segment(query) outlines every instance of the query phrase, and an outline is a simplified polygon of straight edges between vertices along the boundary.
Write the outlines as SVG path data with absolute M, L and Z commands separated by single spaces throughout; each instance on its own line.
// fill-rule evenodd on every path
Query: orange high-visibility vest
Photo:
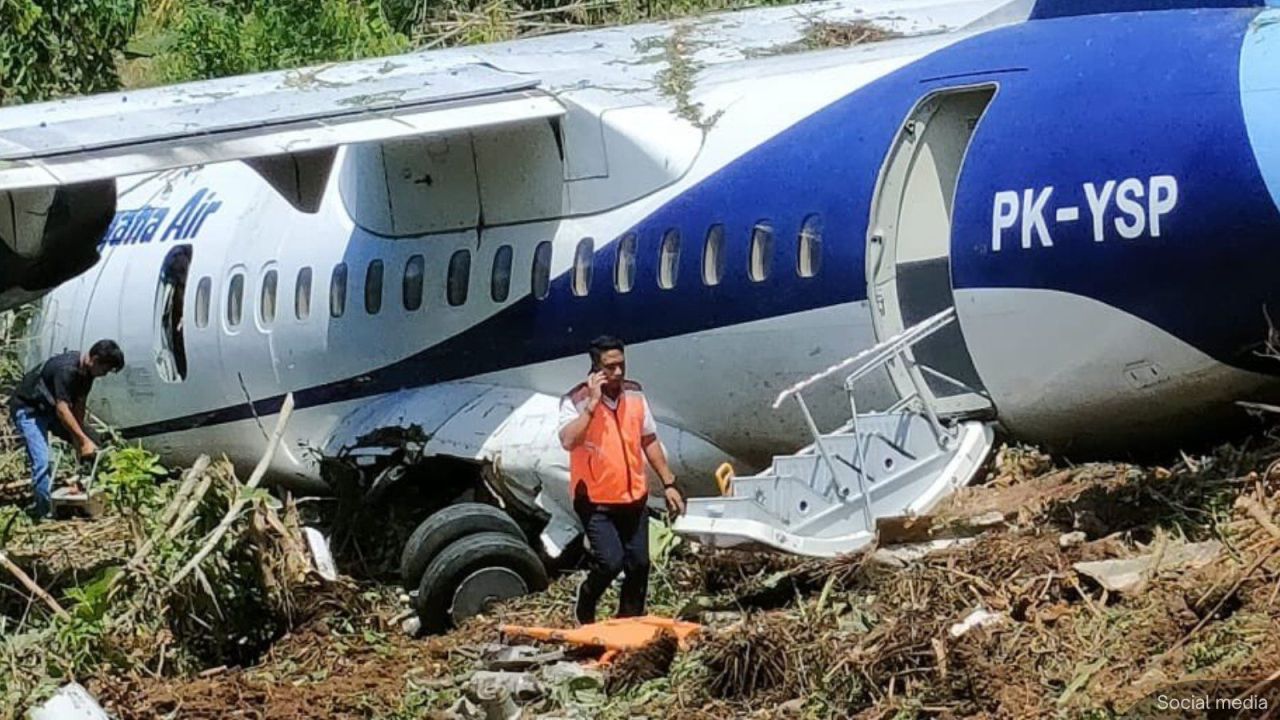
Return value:
M 600 402 L 593 413 L 581 443 L 570 451 L 571 494 L 575 497 L 584 490 L 590 502 L 602 504 L 627 504 L 644 500 L 648 496 L 642 440 L 646 401 L 637 383 L 624 380 L 624 389 L 619 397 L 616 412 Z M 589 393 L 589 387 L 583 382 L 568 394 L 575 407 L 584 402 Z

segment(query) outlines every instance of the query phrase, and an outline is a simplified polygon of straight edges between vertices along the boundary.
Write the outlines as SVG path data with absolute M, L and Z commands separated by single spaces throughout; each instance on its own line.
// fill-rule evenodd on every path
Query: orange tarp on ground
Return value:
M 695 623 L 678 621 L 673 619 L 648 615 L 629 618 L 617 618 L 569 629 L 530 627 L 504 625 L 499 628 L 504 635 L 577 645 L 602 647 L 614 651 L 638 649 L 651 641 L 663 630 L 669 630 L 675 634 L 683 650 L 687 645 L 688 639 L 699 631 L 701 626 Z

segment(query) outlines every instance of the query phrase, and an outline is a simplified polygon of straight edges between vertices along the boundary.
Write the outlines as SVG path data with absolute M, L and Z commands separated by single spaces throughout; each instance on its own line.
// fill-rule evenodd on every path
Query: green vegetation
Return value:
M 690 58 L 695 48 L 690 35 L 691 24 L 681 24 L 662 43 L 662 58 L 665 62 L 665 68 L 659 72 L 657 78 L 661 92 L 675 101 L 677 114 L 694 125 L 705 130 L 711 126 L 718 118 L 718 114 L 710 118 L 703 117 L 701 104 L 692 101 L 690 96 L 694 86 L 694 78 L 701 65 Z
M 139 5 L 137 0 L 0 0 L 0 78 L 0 105 L 35 101 L 68 95 L 93 93 L 117 89 L 118 81 L 114 61 L 135 29 Z
M 25 338 L 31 330 L 29 326 L 34 314 L 34 306 L 27 306 L 19 310 L 0 313 L 0 393 L 3 393 L 19 381 L 25 369 L 23 365 L 23 353 L 25 349 Z
M 0 607 L 0 667 L 31 670 L 0 673 L 0 719 L 35 704 L 63 683 L 111 673 L 119 675 L 197 672 L 215 665 L 249 663 L 287 628 L 298 609 L 296 591 L 304 586 L 309 565 L 294 508 L 255 494 L 243 509 L 235 501 L 248 492 L 227 462 L 202 460 L 179 482 L 156 484 L 163 469 L 154 454 L 137 447 L 114 448 L 100 479 L 119 511 L 85 524 L 72 522 L 16 523 L 4 541 L 4 552 L 47 590 L 57 605 L 28 598 L 23 591 L 7 588 Z M 181 569 L 200 558 L 193 574 Z M 76 547 L 67 557 L 58 554 L 69 545 Z
M 137 81 L 169 83 L 234 75 L 334 61 L 342 61 L 405 52 L 409 47 L 408 38 L 392 29 L 377 3 L 364 0 L 277 0 L 267 3 L 241 2 L 206 2 L 189 2 L 165 15 L 154 14 L 148 19 L 149 32 L 130 49 L 150 48 L 154 56 L 150 77 L 140 76 Z
M 0 0 L 0 104 L 32 102 L 67 96 L 352 60 L 405 52 L 409 50 L 486 43 L 592 27 L 678 18 L 710 12 L 768 5 L 795 4 L 793 0 L 183 0 Z M 683 90 L 679 72 L 674 70 L 664 82 L 677 97 Z M 696 112 L 696 108 L 685 108 L 682 115 Z

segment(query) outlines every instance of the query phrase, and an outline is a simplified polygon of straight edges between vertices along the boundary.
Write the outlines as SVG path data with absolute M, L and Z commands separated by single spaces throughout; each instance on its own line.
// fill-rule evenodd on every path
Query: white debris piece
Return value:
M 477 699 L 487 699 L 497 697 L 503 692 L 507 693 L 514 699 L 525 702 L 540 698 L 544 693 L 544 687 L 533 674 L 522 672 L 478 671 L 471 675 L 467 683 L 468 688 Z
M 311 527 L 303 527 L 303 533 L 306 538 L 314 565 L 321 577 L 330 582 L 336 581 L 338 576 L 335 562 L 328 546 L 327 540 L 318 529 Z
M 580 690 L 589 687 L 604 689 L 604 677 L 600 671 L 584 667 L 578 663 L 563 661 L 545 667 L 542 671 L 542 678 L 545 683 L 552 686 L 556 686 L 575 681 L 576 688 Z M 586 680 L 578 680 L 582 677 Z
M 74 682 L 61 687 L 46 703 L 28 713 L 31 720 L 110 720 L 110 717 L 84 687 Z
M 949 632 L 953 638 L 958 638 L 977 628 L 999 623 L 1003 621 L 1005 616 L 1000 613 L 993 613 L 981 607 L 972 612 L 962 621 L 952 625 Z
M 1064 549 L 1075 547 L 1083 544 L 1087 538 L 1086 534 L 1082 531 L 1075 531 L 1062 534 L 1059 538 L 1059 546 Z
M 516 646 L 501 646 L 494 650 L 484 652 L 484 662 L 486 669 L 501 671 L 524 671 L 564 659 L 564 652 L 560 650 L 544 651 L 538 647 L 523 645 Z
M 797 716 L 802 715 L 806 700 L 803 698 L 796 698 L 781 704 L 777 709 L 779 715 L 788 716 Z
M 929 541 L 877 548 L 871 555 L 871 561 L 892 568 L 903 568 L 929 555 L 957 546 L 971 543 L 974 538 L 946 538 Z
M 485 720 L 486 714 L 484 710 L 474 704 L 467 697 L 461 697 L 442 715 L 447 720 Z
M 993 510 L 967 519 L 963 524 L 975 529 L 982 528 L 992 528 L 1002 525 L 1005 521 L 1004 513 L 998 510 Z
M 1206 566 L 1218 557 L 1223 545 L 1217 540 L 1197 543 L 1170 545 L 1162 553 L 1152 553 L 1132 558 L 1074 563 L 1073 567 L 1078 572 L 1091 578 L 1108 591 L 1123 593 L 1139 591 L 1152 575 L 1157 572 L 1174 568 L 1197 568 Z M 1161 557 L 1157 562 L 1157 554 Z
M 404 619 L 401 623 L 401 630 L 407 635 L 411 637 L 418 637 L 422 628 L 421 618 L 416 614 Z

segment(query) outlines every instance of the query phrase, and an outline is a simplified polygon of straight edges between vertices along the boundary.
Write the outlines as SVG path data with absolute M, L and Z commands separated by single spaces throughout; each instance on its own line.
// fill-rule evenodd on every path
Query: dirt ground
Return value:
M 759 553 L 706 553 L 683 544 L 655 565 L 651 610 L 705 623 L 700 641 L 675 657 L 666 675 L 580 707 L 555 692 L 526 703 L 523 717 L 857 717 L 862 718 L 1231 717 L 1235 714 L 1170 714 L 1153 705 L 1161 694 L 1254 699 L 1240 717 L 1263 716 L 1256 702 L 1280 703 L 1280 527 L 1280 440 L 1265 434 L 1163 467 L 1103 463 L 1061 468 L 1032 449 L 1002 448 L 984 484 L 958 492 L 928 517 L 892 530 L 900 537 L 951 541 L 950 547 L 908 560 L 883 550 L 823 562 Z M 465 717 L 445 712 L 466 695 L 468 674 L 482 667 L 478 648 L 501 640 L 501 623 L 567 626 L 575 575 L 559 578 L 546 593 L 513 601 L 445 636 L 414 639 L 399 630 L 406 605 L 397 588 L 349 580 L 312 588 L 300 602 L 295 626 L 249 667 L 215 667 L 188 677 L 105 671 L 81 680 L 118 718 L 366 718 Z M 111 555 L 112 520 L 57 522 L 27 554 L 46 564 L 39 577 L 75 576 L 75 561 L 90 566 Z M 1138 589 L 1108 590 L 1076 563 L 1156 556 Z M 1197 567 L 1160 564 L 1189 543 L 1216 543 L 1211 561 Z M 961 633 L 952 627 L 979 616 L 988 623 Z

